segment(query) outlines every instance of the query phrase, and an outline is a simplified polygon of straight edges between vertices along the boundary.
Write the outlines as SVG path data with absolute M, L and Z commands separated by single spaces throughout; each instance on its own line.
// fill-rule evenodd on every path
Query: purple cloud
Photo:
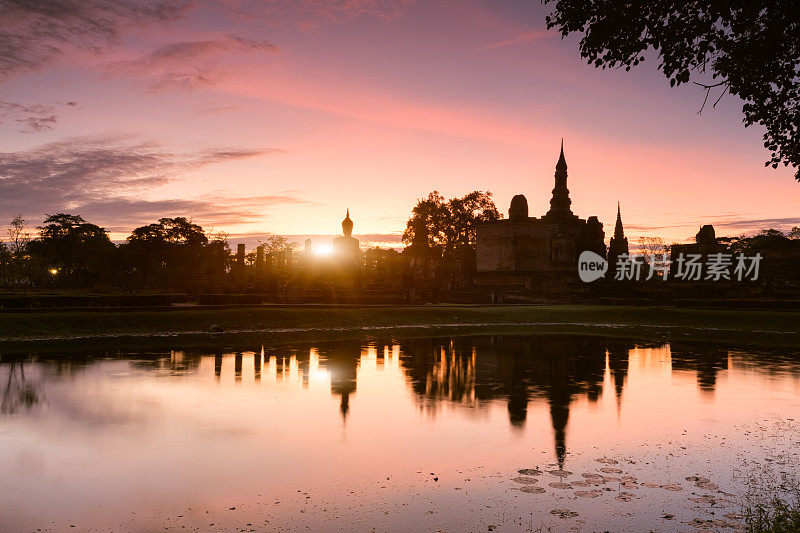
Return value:
M 191 88 L 213 84 L 220 80 L 226 71 L 227 60 L 232 54 L 246 52 L 276 52 L 278 48 L 266 40 L 257 40 L 234 35 L 228 35 L 222 38 L 212 40 L 177 42 L 164 45 L 141 57 L 130 60 L 120 60 L 104 64 L 101 68 L 107 75 L 139 78 L 152 91 L 178 87 Z
M 35 220 L 44 213 L 63 211 L 75 212 L 89 219 L 96 219 L 110 228 L 127 229 L 162 216 L 202 216 L 226 224 L 261 218 L 264 205 L 307 202 L 289 195 L 263 196 L 236 198 L 213 195 L 184 199 L 147 200 L 140 197 L 142 192 L 170 182 L 193 170 L 212 164 L 280 153 L 277 148 L 237 149 L 214 148 L 183 152 L 168 150 L 159 143 L 118 137 L 89 138 L 85 137 L 50 143 L 32 149 L 0 154 L 0 216 L 7 219 L 19 213 Z
M 187 0 L 4 0 L 0 6 L 0 78 L 35 69 L 47 63 L 69 48 L 99 53 L 120 40 L 123 33 L 129 29 L 147 27 L 154 24 L 163 24 L 180 18 L 192 4 Z
M 23 133 L 33 133 L 51 129 L 57 121 L 57 117 L 53 106 L 43 105 L 39 104 L 29 105 L 13 102 L 9 102 L 0 100 L 0 124 L 6 123 L 9 119 L 16 125 L 16 129 Z

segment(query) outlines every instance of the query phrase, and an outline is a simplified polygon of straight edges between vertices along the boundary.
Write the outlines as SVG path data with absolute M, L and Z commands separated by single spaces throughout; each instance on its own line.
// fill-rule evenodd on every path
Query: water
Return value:
M 795 349 L 760 350 L 680 342 L 660 345 L 601 337 L 529 336 L 380 339 L 280 346 L 242 346 L 240 352 L 186 351 L 4 357 L 0 360 L 0 529 L 7 531 L 253 530 L 530 531 L 733 530 L 741 527 L 742 504 L 771 481 L 798 475 L 800 431 L 793 418 L 800 413 L 800 356 Z

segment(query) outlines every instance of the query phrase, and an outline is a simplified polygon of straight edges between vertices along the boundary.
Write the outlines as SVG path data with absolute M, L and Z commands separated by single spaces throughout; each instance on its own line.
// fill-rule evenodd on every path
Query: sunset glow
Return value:
M 526 194 L 532 217 L 546 212 L 560 139 L 564 137 L 574 211 L 584 216 L 597 215 L 609 234 L 619 200 L 629 236 L 659 235 L 669 242 L 691 239 L 701 224 L 714 224 L 720 236 L 797 225 L 800 190 L 791 169 L 764 168 L 768 153 L 761 148 L 761 129 L 741 127 L 741 102 L 730 95 L 698 116 L 703 94 L 694 85 L 670 89 L 652 61 L 630 72 L 597 70 L 580 59 L 574 39 L 562 40 L 544 27 L 545 8 L 537 2 L 420 1 L 406 0 L 253 3 L 198 0 L 159 18 L 143 16 L 135 24 L 114 13 L 107 14 L 111 36 L 86 34 L 78 43 L 55 34 L 13 66 L 3 64 L 3 95 L 0 107 L 0 211 L 6 219 L 19 213 L 36 224 L 48 213 L 71 212 L 109 229 L 114 240 L 124 239 L 133 228 L 167 216 L 187 216 L 211 231 L 223 230 L 250 249 L 260 235 L 275 232 L 301 243 L 308 236 L 325 243 L 338 234 L 342 211 L 349 206 L 362 245 L 397 246 L 414 201 L 436 188 L 447 197 L 487 188 L 504 214 L 514 193 Z M 65 21 L 79 30 L 84 21 Z M 46 52 L 45 44 L 63 51 Z

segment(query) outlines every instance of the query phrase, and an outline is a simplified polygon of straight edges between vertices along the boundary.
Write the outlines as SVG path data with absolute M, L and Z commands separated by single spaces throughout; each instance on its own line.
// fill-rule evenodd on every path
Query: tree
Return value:
M 770 229 L 761 230 L 758 234 L 750 236 L 742 235 L 738 237 L 734 237 L 719 239 L 719 241 L 726 243 L 731 253 L 740 253 L 751 254 L 768 250 L 800 250 L 800 239 L 792 236 L 796 227 L 786 235 L 782 232 L 778 230 L 770 228 Z
M 398 251 L 393 249 L 381 248 L 376 246 L 365 251 L 364 255 L 363 274 L 368 287 L 382 287 L 391 286 L 394 280 L 401 281 L 404 264 L 403 257 Z
M 425 199 L 420 199 L 413 209 L 402 238 L 403 242 L 407 244 L 423 241 L 430 247 L 440 247 L 445 258 L 451 257 L 458 251 L 474 251 L 475 245 L 477 223 L 498 220 L 501 216 L 492 199 L 489 191 L 474 191 L 462 197 L 458 197 L 447 200 L 437 191 L 433 191 Z
M 127 269 L 138 279 L 138 285 L 154 287 L 164 285 L 172 275 L 179 271 L 195 270 L 209 268 L 207 263 L 213 263 L 217 260 L 207 257 L 214 252 L 206 249 L 209 240 L 202 227 L 182 217 L 169 218 L 165 217 L 154 223 L 136 228 L 127 239 L 123 248 Z M 223 242 L 212 247 L 217 252 L 227 252 L 227 244 Z
M 26 228 L 26 222 L 21 215 L 17 215 L 11 221 L 7 229 L 7 233 L 9 237 L 9 242 L 7 246 L 9 258 L 9 270 L 11 283 L 14 289 L 14 294 L 16 294 L 16 286 L 21 282 L 25 272 L 25 268 L 28 258 L 27 251 L 30 238 L 30 234 Z
M 5 287 L 11 283 L 11 256 L 8 247 L 4 241 L 0 241 L 0 281 Z
M 448 227 L 451 233 L 449 237 L 454 249 L 463 249 L 468 248 L 474 250 L 476 242 L 476 227 L 478 223 L 498 220 L 501 216 L 491 197 L 491 192 L 474 191 L 462 197 L 451 199 L 448 203 L 451 219 L 451 223 Z
M 174 218 L 162 218 L 158 220 L 161 227 L 166 241 L 172 244 L 183 245 L 191 248 L 195 248 L 207 244 L 208 240 L 202 227 L 189 221 L 184 217 L 178 217 Z
M 291 242 L 284 236 L 280 235 L 270 234 L 263 239 L 259 239 L 259 243 L 263 248 L 265 254 L 287 253 L 289 251 L 294 251 L 297 246 L 297 242 Z
M 103 228 L 85 221 L 81 216 L 62 213 L 47 215 L 42 226 L 38 226 L 39 236 L 30 243 L 30 253 L 37 261 L 36 277 L 52 276 L 55 272 L 55 277 L 60 283 L 70 286 L 91 286 L 103 281 L 110 281 L 110 275 L 114 269 L 116 260 L 116 248 Z
M 656 50 L 659 62 L 658 67 L 674 86 L 692 81 L 706 92 L 702 111 L 712 90 L 720 91 L 717 101 L 727 92 L 742 98 L 745 128 L 757 123 L 765 127 L 764 145 L 772 154 L 767 164 L 775 168 L 781 163 L 798 168 L 795 178 L 800 182 L 800 143 L 798 128 L 800 116 L 800 4 L 795 0 L 748 0 L 681 2 L 658 0 L 650 2 L 618 2 L 611 0 L 542 0 L 555 8 L 545 19 L 548 29 L 556 28 L 564 38 L 572 33 L 583 34 L 579 46 L 581 56 L 596 67 L 629 69 L 645 60 L 645 53 L 650 49 Z
M 643 236 L 638 239 L 642 258 L 652 267 L 654 266 L 656 262 L 665 260 L 668 248 L 661 237 Z

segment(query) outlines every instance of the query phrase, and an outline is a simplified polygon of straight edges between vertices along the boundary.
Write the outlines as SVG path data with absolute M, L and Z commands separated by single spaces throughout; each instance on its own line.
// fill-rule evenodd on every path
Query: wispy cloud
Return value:
M 46 144 L 32 149 L 0 154 L 0 214 L 7 218 L 19 213 L 35 218 L 47 213 L 71 211 L 118 229 L 128 229 L 132 226 L 162 216 L 184 215 L 213 217 L 219 225 L 264 217 L 260 211 L 265 205 L 307 202 L 291 195 L 257 196 L 244 198 L 209 195 L 191 198 L 154 200 L 141 198 L 143 193 L 182 177 L 191 171 L 209 165 L 278 153 L 282 150 L 270 148 L 213 148 L 191 151 L 171 151 L 159 143 L 119 137 L 77 138 Z
M 16 102 L 11 102 L 0 100 L 0 124 L 8 123 L 10 121 L 17 131 L 24 133 L 35 133 L 52 129 L 58 120 L 56 109 L 57 106 L 77 106 L 77 103 L 73 101 L 51 105 L 36 104 L 28 105 Z
M 186 0 L 4 0 L 0 6 L 0 78 L 6 77 L 38 68 L 71 49 L 99 53 L 120 40 L 121 36 L 126 29 L 166 23 L 181 17 L 192 4 Z
M 268 41 L 255 39 L 234 35 L 228 35 L 218 39 L 209 40 L 176 42 L 163 45 L 143 56 L 129 60 L 120 60 L 106 63 L 100 67 L 108 75 L 138 78 L 152 91 L 178 87 L 191 88 L 215 84 L 222 79 L 233 55 L 251 52 L 277 52 L 277 47 Z
M 340 23 L 364 15 L 387 19 L 397 17 L 411 0 L 121 0 L 2 0 L 0 7 L 0 79 L 41 67 L 56 58 L 77 51 L 86 51 L 100 55 L 121 42 L 125 36 L 135 31 L 146 32 L 183 18 L 191 10 L 202 11 L 230 19 L 244 18 L 270 25 L 292 24 L 300 27 L 313 28 L 332 23 Z M 197 43 L 176 43 L 170 48 L 157 50 L 153 53 L 162 60 L 168 55 L 185 53 L 192 46 L 208 46 L 209 42 L 202 41 Z M 243 47 L 261 47 L 264 42 L 231 35 L 228 42 L 236 42 Z
M 662 231 L 684 228 L 690 236 L 684 240 L 694 242 L 694 231 L 699 230 L 702 225 L 710 224 L 715 227 L 717 236 L 726 236 L 745 234 L 753 234 L 765 229 L 771 228 L 786 231 L 796 226 L 800 226 L 800 217 L 758 218 L 748 218 L 733 214 L 713 215 L 705 217 L 695 217 L 672 224 L 660 225 L 649 225 L 625 224 L 625 230 L 639 234 L 651 234 L 655 235 Z
M 260 20 L 277 25 L 294 25 L 304 29 L 315 29 L 324 25 L 342 23 L 363 16 L 370 16 L 385 20 L 391 20 L 401 15 L 406 6 L 416 0 L 264 0 L 255 2 L 243 0 L 219 0 L 226 7 L 228 12 L 237 16 Z
M 542 29 L 538 29 L 534 30 L 529 30 L 521 33 L 512 38 L 509 39 L 488 44 L 485 48 L 488 49 L 498 48 L 522 44 L 541 39 L 550 38 L 558 34 Z

